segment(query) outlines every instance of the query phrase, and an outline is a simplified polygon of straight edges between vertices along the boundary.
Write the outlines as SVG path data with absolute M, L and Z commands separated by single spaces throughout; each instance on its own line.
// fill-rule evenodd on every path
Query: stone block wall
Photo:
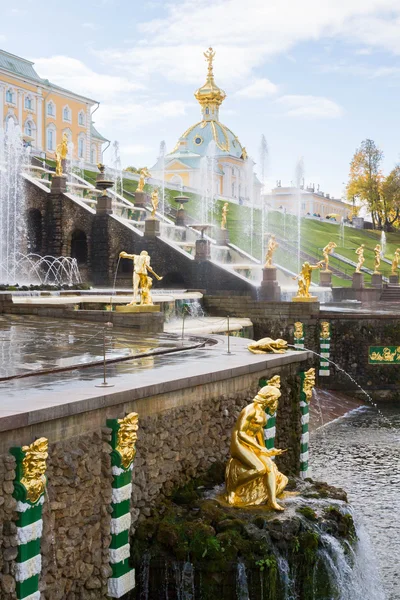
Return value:
M 110 542 L 111 492 L 110 430 L 105 427 L 107 417 L 120 418 L 133 410 L 139 414 L 137 453 L 133 467 L 131 512 L 132 518 L 131 532 L 133 536 L 139 522 L 149 516 L 152 506 L 179 486 L 208 469 L 215 461 L 227 461 L 231 430 L 242 408 L 251 401 L 257 391 L 260 378 L 268 379 L 277 374 L 282 376 L 282 396 L 278 412 L 276 445 L 290 450 L 277 459 L 280 468 L 287 473 L 298 474 L 300 450 L 299 370 L 308 368 L 303 356 L 302 361 L 245 374 L 225 380 L 206 383 L 136 400 L 126 398 L 116 405 L 102 406 L 98 409 L 0 433 L 0 440 L 0 547 L 1 599 L 15 600 L 13 577 L 16 553 L 15 502 L 13 498 L 14 460 L 6 450 L 16 443 L 29 443 L 37 435 L 49 438 L 48 483 L 43 512 L 42 567 L 40 586 L 42 600 L 107 600 L 107 580 L 110 575 L 108 547 Z

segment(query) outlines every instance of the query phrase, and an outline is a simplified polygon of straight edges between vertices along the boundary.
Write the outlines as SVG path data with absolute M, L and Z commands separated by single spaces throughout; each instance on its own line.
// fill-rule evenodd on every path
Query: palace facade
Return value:
M 93 107 L 100 106 L 98 102 L 55 85 L 46 79 L 42 79 L 36 72 L 32 62 L 4 51 L 0 49 L 0 128 L 6 128 L 10 120 L 21 127 L 24 142 L 32 147 L 32 153 L 40 155 L 44 152 L 48 158 L 54 158 L 56 148 L 65 133 L 74 146 L 74 157 L 93 164 L 101 162 L 103 144 L 108 141 L 95 129 L 92 121 Z
M 180 186 L 204 191 L 205 186 L 211 189 L 215 196 L 224 197 L 241 204 L 253 201 L 259 204 L 262 185 L 253 173 L 254 163 L 237 137 L 228 127 L 219 121 L 219 109 L 227 94 L 215 83 L 213 71 L 213 60 L 216 53 L 210 48 L 204 55 L 208 64 L 208 70 L 205 84 L 196 91 L 194 95 L 201 108 L 201 120 L 188 128 L 179 139 L 175 147 L 165 158 L 165 165 L 160 158 L 151 170 L 152 176 Z

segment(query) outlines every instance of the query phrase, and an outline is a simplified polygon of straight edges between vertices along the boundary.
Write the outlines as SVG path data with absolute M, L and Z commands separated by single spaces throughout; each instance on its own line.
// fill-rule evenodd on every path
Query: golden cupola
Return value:
M 215 56 L 215 51 L 210 47 L 204 54 L 205 57 L 208 64 L 207 78 L 205 84 L 196 91 L 194 95 L 201 106 L 202 110 L 202 116 L 204 121 L 219 121 L 219 107 L 226 97 L 226 93 L 215 84 L 213 70 L 213 60 Z

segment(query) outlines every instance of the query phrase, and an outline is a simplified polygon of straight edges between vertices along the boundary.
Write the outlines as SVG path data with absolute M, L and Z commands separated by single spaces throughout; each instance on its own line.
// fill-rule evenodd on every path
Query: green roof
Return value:
M 91 137 L 93 137 L 99 140 L 106 142 L 110 141 L 109 140 L 101 135 L 94 126 L 92 122 L 91 124 Z
M 25 59 L 16 56 L 6 52 L 0 49 L 0 68 L 4 69 L 13 73 L 20 76 L 29 78 L 39 82 L 43 81 L 36 72 L 33 67 L 33 63 Z

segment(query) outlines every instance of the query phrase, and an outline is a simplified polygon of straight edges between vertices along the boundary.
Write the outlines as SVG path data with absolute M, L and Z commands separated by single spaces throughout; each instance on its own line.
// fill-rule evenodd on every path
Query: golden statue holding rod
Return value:
M 66 133 L 64 133 L 62 138 L 62 142 L 56 146 L 56 176 L 63 176 L 64 163 L 67 157 L 68 153 L 68 137 Z
M 336 242 L 331 241 L 324 247 L 322 252 L 323 252 L 325 267 L 324 272 L 331 272 L 329 269 L 329 256 L 337 246 Z
M 225 202 L 222 209 L 221 228 L 221 230 L 225 230 L 227 229 L 226 224 L 227 226 L 227 215 L 229 211 L 229 203 L 227 202 Z
M 157 189 L 154 189 L 151 195 L 151 201 L 152 207 L 151 218 L 155 219 L 156 217 L 156 213 L 158 209 L 159 201 L 159 194 Z
M 267 251 L 266 255 L 264 268 L 269 268 L 273 267 L 273 263 L 272 262 L 273 258 L 273 254 L 274 254 L 279 245 L 276 241 L 275 236 L 274 234 L 271 234 L 270 238 L 269 238 Z
M 394 256 L 392 261 L 391 272 L 392 275 L 397 275 L 397 271 L 399 266 L 400 258 L 400 248 L 397 248 L 395 252 L 394 251 Z
M 380 273 L 379 268 L 380 270 L 381 258 L 381 245 L 377 244 L 374 249 L 374 256 L 375 254 L 374 261 L 374 274 L 378 274 Z
M 227 498 L 229 504 L 239 507 L 251 506 L 265 504 L 271 509 L 279 511 L 285 510 L 277 501 L 277 497 L 282 493 L 288 482 L 288 478 L 279 471 L 271 457 L 282 454 L 286 450 L 272 449 L 266 449 L 264 439 L 264 427 L 267 421 L 266 410 L 270 415 L 276 412 L 281 393 L 278 387 L 271 385 L 267 385 L 260 390 L 251 403 L 242 410 L 238 418 L 231 435 L 230 453 L 231 457 L 227 465 L 225 475 Z
M 310 284 L 311 286 L 312 271 L 317 269 L 321 269 L 325 261 L 321 261 L 316 265 L 312 265 L 308 262 L 303 263 L 301 271 L 299 275 L 293 277 L 294 280 L 298 280 L 298 287 L 297 298 L 310 298 L 312 297 L 309 292 Z
M 360 247 L 355 250 L 355 252 L 358 256 L 359 257 L 358 260 L 356 267 L 356 273 L 360 273 L 361 271 L 361 269 L 365 261 L 364 253 L 364 249 L 365 245 L 363 243 Z
M 147 273 L 151 273 L 159 282 L 162 278 L 154 272 L 150 265 L 150 257 L 146 251 L 142 251 L 139 255 L 133 254 L 129 254 L 124 251 L 119 254 L 120 258 L 125 258 L 133 260 L 134 265 L 133 280 L 133 297 L 132 302 L 127 306 L 136 305 L 137 303 L 137 299 L 139 288 L 141 292 L 140 305 L 153 305 L 152 297 L 150 292 L 152 285 L 152 279 Z
M 145 183 L 145 180 L 150 177 L 151 177 L 151 174 L 147 168 L 148 167 L 145 167 L 140 170 L 140 174 L 139 181 L 136 191 L 137 192 L 143 192 Z

